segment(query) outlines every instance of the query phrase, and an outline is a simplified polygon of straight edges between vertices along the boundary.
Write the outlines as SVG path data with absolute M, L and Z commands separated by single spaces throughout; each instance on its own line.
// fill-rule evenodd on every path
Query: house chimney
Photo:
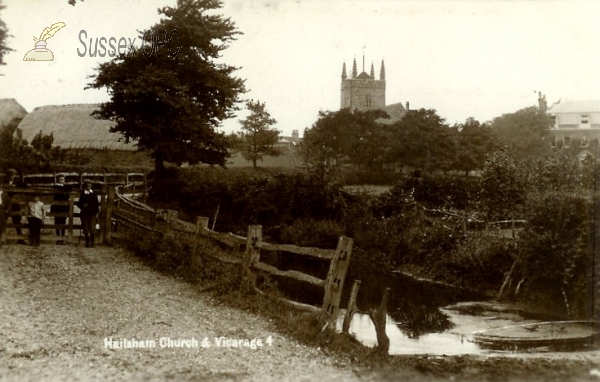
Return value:
M 547 103 L 545 95 L 541 95 L 543 94 L 540 92 L 538 92 L 538 98 L 539 110 L 543 113 L 545 113 L 547 110 Z
M 409 103 L 407 100 L 405 109 L 408 111 L 409 111 Z

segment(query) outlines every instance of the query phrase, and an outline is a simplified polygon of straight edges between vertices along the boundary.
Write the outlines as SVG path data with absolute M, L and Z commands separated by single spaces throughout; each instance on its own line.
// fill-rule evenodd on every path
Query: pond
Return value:
M 375 328 L 366 311 L 379 306 L 385 287 L 390 287 L 386 332 L 390 340 L 389 354 L 429 354 L 444 355 L 485 354 L 501 352 L 536 352 L 598 350 L 599 333 L 591 322 L 561 320 L 546 313 L 536 313 L 515 305 L 489 301 L 484 295 L 452 286 L 415 279 L 399 273 L 385 274 L 369 271 L 364 267 L 359 267 L 348 275 L 345 293 L 347 297 L 354 279 L 361 279 L 361 284 L 357 299 L 358 312 L 352 319 L 349 332 L 365 345 L 374 347 L 377 343 Z M 341 330 L 344 311 L 341 311 L 337 330 Z M 347 306 L 347 301 L 342 301 L 342 307 Z

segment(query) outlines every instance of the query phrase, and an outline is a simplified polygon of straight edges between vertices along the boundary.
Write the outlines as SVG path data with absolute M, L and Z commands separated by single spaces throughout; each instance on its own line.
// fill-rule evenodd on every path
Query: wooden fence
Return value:
M 28 202 L 32 200 L 34 195 L 38 195 L 46 207 L 46 219 L 43 225 L 43 230 L 52 229 L 52 235 L 42 234 L 41 241 L 50 241 L 63 240 L 68 243 L 75 241 L 75 230 L 81 230 L 81 224 L 79 218 L 79 210 L 75 205 L 79 195 L 80 191 L 76 190 L 64 191 L 56 188 L 46 187 L 9 188 L 5 187 L 3 191 L 10 195 L 13 206 L 19 206 L 10 210 L 10 216 L 16 216 L 20 217 L 21 223 L 13 224 L 12 218 L 7 220 L 6 241 L 25 239 L 25 236 L 18 236 L 14 229 L 18 227 L 24 229 L 28 229 L 28 224 L 22 222 L 26 220 L 27 214 Z M 107 215 L 107 193 L 105 188 L 101 190 L 94 190 L 98 195 L 100 199 L 99 229 L 97 229 L 96 235 L 99 244 L 105 242 L 106 233 L 110 230 L 110 219 Z M 47 207 L 52 205 L 61 206 L 69 206 L 68 211 L 62 212 L 56 212 L 52 211 Z M 55 224 L 53 217 L 67 217 L 66 224 Z M 65 237 L 59 237 L 54 235 L 54 229 L 65 229 Z M 57 198 L 58 194 L 64 198 Z
M 331 330 L 335 330 L 344 283 L 352 251 L 352 239 L 340 236 L 336 250 L 331 250 L 282 244 L 273 244 L 263 241 L 261 225 L 249 225 L 246 237 L 239 236 L 231 233 L 219 233 L 208 228 L 209 218 L 199 217 L 195 224 L 178 220 L 176 211 L 166 210 L 155 210 L 143 204 L 120 195 L 114 188 L 110 188 L 108 194 L 106 220 L 107 224 L 112 219 L 115 224 L 113 231 L 106 231 L 105 242 L 110 243 L 113 237 L 127 239 L 130 231 L 154 232 L 165 236 L 186 235 L 192 239 L 192 262 L 197 261 L 199 256 L 197 249 L 201 240 L 212 239 L 232 249 L 230 255 L 222 255 L 215 253 L 205 254 L 219 261 L 239 265 L 242 269 L 242 287 L 295 308 L 320 314 L 325 325 Z M 256 284 L 256 271 L 301 281 L 323 288 L 324 294 L 322 305 L 318 307 L 284 298 L 274 296 L 259 289 Z M 326 279 L 322 279 L 296 270 L 281 270 L 260 260 L 261 251 L 275 251 L 283 253 L 307 256 L 329 261 L 329 268 Z M 240 254 L 240 248 L 245 248 L 244 252 Z
M 141 193 L 148 189 L 147 173 L 112 173 L 62 172 L 56 173 L 23 174 L 19 179 L 21 183 L 25 183 L 32 186 L 51 186 L 55 184 L 59 174 L 65 176 L 66 184 L 74 188 L 77 186 L 80 190 L 85 179 L 91 180 L 92 182 L 105 185 L 127 187 L 135 190 Z

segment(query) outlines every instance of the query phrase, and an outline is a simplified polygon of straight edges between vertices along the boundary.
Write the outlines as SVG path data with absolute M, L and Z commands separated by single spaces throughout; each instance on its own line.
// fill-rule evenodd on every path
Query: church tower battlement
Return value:
M 386 87 L 384 62 L 382 60 L 379 80 L 375 79 L 374 66 L 371 64 L 370 74 L 366 74 L 364 66 L 364 55 L 363 58 L 363 71 L 358 75 L 357 70 L 356 59 L 354 59 L 352 68 L 351 77 L 347 76 L 345 63 L 343 62 L 341 88 L 341 108 L 357 109 L 362 111 L 367 110 L 384 109 L 386 105 L 385 98 L 385 91 Z

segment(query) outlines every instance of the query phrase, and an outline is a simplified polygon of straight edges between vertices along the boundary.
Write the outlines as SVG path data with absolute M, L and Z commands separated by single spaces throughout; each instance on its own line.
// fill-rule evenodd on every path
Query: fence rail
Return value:
M 18 217 L 19 222 L 15 224 L 12 219 L 8 219 L 7 224 L 6 240 L 21 240 L 23 237 L 12 232 L 14 228 L 29 229 L 29 223 L 23 223 L 23 218 L 27 216 L 27 203 L 32 199 L 33 195 L 38 195 L 45 206 L 68 206 L 68 211 L 62 212 L 57 212 L 49 210 L 46 215 L 47 219 L 43 222 L 43 229 L 65 229 L 65 237 L 60 237 L 56 236 L 42 235 L 41 240 L 44 241 L 62 239 L 68 243 L 74 240 L 74 231 L 82 228 L 79 219 L 80 216 L 79 211 L 76 207 L 76 200 L 79 194 L 79 190 L 61 190 L 56 188 L 36 186 L 38 187 L 5 187 L 3 191 L 10 195 L 11 203 L 13 207 L 9 213 L 10 217 Z M 110 220 L 106 220 L 107 204 L 107 195 L 104 189 L 95 191 L 100 199 L 99 229 L 95 232 L 98 239 L 98 243 L 104 243 L 106 231 L 111 231 L 106 227 L 110 227 Z M 67 217 L 66 224 L 57 224 L 52 220 L 47 220 L 56 217 Z M 58 195 L 63 196 L 65 200 L 55 200 Z
M 187 235 L 192 241 L 193 250 L 191 254 L 193 262 L 198 257 L 197 248 L 203 238 L 216 241 L 233 249 L 231 256 L 214 253 L 203 253 L 203 255 L 226 263 L 239 265 L 242 269 L 242 288 L 255 292 L 268 298 L 298 309 L 319 313 L 330 329 L 335 329 L 344 282 L 352 251 L 352 239 L 340 236 L 336 251 L 310 247 L 302 247 L 286 244 L 273 244 L 262 241 L 262 225 L 249 225 L 246 238 L 232 233 L 223 233 L 214 231 L 208 228 L 209 218 L 200 216 L 195 224 L 177 219 L 177 211 L 167 210 L 155 210 L 139 202 L 131 200 L 116 192 L 116 188 L 110 188 L 108 193 L 107 218 L 115 223 L 114 231 L 106 233 L 105 240 L 109 243 L 113 237 L 127 239 L 129 231 L 138 231 L 159 233 L 165 237 L 179 235 Z M 322 306 L 318 307 L 267 293 L 259 289 L 256 284 L 257 271 L 280 277 L 284 277 L 304 282 L 324 289 L 324 296 Z M 329 262 L 329 268 L 326 280 L 295 270 L 281 270 L 274 266 L 260 261 L 261 251 L 275 251 L 279 253 L 314 257 Z M 245 245 L 245 250 L 241 255 L 239 249 Z

